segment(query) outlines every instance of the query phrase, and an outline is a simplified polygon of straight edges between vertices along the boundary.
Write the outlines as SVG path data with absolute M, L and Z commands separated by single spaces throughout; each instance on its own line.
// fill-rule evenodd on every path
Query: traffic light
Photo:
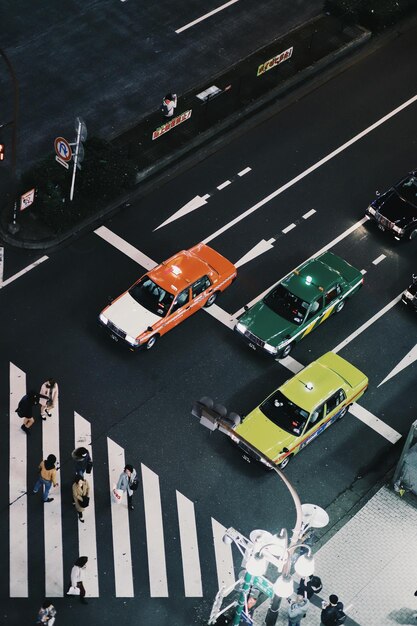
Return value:
M 5 148 L 4 144 L 0 144 L 0 161 L 3 161 L 5 157 Z
M 198 401 L 194 401 L 192 409 L 192 415 L 196 417 L 200 420 L 200 423 L 211 430 L 219 429 L 222 432 L 230 436 L 230 430 L 239 424 L 241 420 L 240 416 L 233 412 L 228 413 L 227 408 L 220 404 L 214 403 L 212 399 L 205 396 Z

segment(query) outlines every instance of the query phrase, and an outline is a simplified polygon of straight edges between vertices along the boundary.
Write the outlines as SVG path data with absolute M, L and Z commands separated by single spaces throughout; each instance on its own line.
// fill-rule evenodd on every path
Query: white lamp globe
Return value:
M 290 597 L 293 593 L 294 589 L 293 580 L 290 575 L 282 575 L 278 577 L 273 586 L 274 594 L 281 598 L 286 598 Z
M 296 572 L 299 576 L 303 578 L 312 575 L 314 572 L 314 559 L 313 555 L 304 554 L 299 557 L 295 563 L 294 567 Z
M 265 573 L 267 566 L 267 562 L 264 558 L 253 555 L 247 560 L 245 568 L 247 572 L 252 576 L 261 576 Z

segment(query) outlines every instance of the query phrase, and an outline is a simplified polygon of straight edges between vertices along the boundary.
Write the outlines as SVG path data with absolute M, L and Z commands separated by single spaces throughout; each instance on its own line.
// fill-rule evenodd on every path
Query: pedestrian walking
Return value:
M 41 624 L 51 626 L 55 623 L 55 617 L 57 612 L 55 608 L 49 600 L 45 600 L 42 605 L 38 613 L 36 624 Z
M 128 506 L 129 510 L 134 510 L 133 499 L 133 492 L 137 489 L 138 485 L 137 472 L 131 464 L 127 464 L 124 469 L 119 478 L 116 488 L 127 492 Z
M 72 458 L 74 462 L 75 473 L 83 477 L 86 472 L 90 473 L 93 466 L 92 460 L 88 450 L 84 447 L 77 447 L 72 453 Z
M 57 382 L 52 378 L 48 378 L 42 385 L 40 391 L 40 401 L 39 401 L 41 413 L 42 420 L 46 420 L 47 418 L 52 416 L 52 411 L 55 407 L 58 401 L 59 389 Z
M 342 602 L 339 600 L 337 595 L 331 594 L 328 602 L 323 601 L 322 606 L 321 619 L 321 623 L 325 626 L 337 626 L 344 623 L 347 617 L 343 610 L 344 606 Z
M 164 98 L 162 102 L 161 109 L 162 114 L 166 118 L 172 117 L 175 109 L 177 105 L 177 94 L 168 93 Z
M 23 419 L 23 424 L 21 428 L 28 436 L 29 430 L 35 422 L 34 413 L 34 407 L 39 404 L 40 396 L 37 392 L 33 391 L 29 391 L 19 402 L 16 412 L 19 417 Z
M 296 593 L 310 600 L 313 595 L 319 593 L 323 588 L 322 584 L 321 579 L 317 576 L 312 575 L 301 579 Z
M 89 506 L 90 496 L 90 486 L 87 480 L 82 477 L 84 476 L 76 475 L 72 487 L 72 492 L 73 502 L 78 515 L 79 521 L 82 523 L 84 523 L 83 515 L 84 509 Z
M 71 573 L 71 579 L 69 588 L 66 595 L 79 595 L 81 603 L 88 604 L 87 600 L 85 599 L 86 591 L 83 584 L 85 571 L 87 564 L 88 560 L 88 556 L 80 556 L 75 562 L 72 568 Z
M 56 480 L 56 455 L 50 454 L 47 459 L 42 461 L 39 465 L 39 477 L 33 489 L 33 493 L 37 493 L 42 487 L 43 493 L 43 502 L 46 503 L 52 502 L 55 498 L 49 498 L 49 493 L 52 486 L 56 487 L 59 484 Z
M 309 600 L 302 595 L 297 595 L 294 600 L 289 600 L 288 613 L 288 626 L 300 626 L 301 619 L 305 617 L 309 604 Z

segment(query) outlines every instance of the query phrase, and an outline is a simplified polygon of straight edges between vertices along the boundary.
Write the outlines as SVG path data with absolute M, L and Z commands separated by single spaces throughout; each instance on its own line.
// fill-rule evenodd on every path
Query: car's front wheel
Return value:
M 288 356 L 291 352 L 293 348 L 293 343 L 289 343 L 282 351 L 280 357 L 278 358 L 283 359 Z
M 217 298 L 218 292 L 213 292 L 209 297 L 206 302 L 204 306 L 207 308 L 213 305 L 215 302 Z
M 287 456 L 286 456 L 281 463 L 277 464 L 278 469 L 282 470 L 286 468 L 289 463 L 293 455 L 291 454 Z
M 150 337 L 146 344 L 145 343 L 147 351 L 148 350 L 152 349 L 155 345 L 159 337 L 159 335 L 152 335 L 154 336 Z
M 409 239 L 411 240 L 415 238 L 416 236 L 417 238 L 417 229 L 415 229 L 411 231 L 409 235 Z

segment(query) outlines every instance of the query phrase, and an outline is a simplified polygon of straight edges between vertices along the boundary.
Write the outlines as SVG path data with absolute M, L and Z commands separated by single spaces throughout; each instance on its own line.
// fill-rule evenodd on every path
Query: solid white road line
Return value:
M 360 227 L 367 221 L 366 217 L 359 221 L 354 224 L 345 231 L 324 246 L 309 257 L 304 262 L 316 257 L 333 247 Z M 260 300 L 272 289 L 286 277 L 292 272 L 290 272 L 278 280 L 257 296 L 250 302 L 248 303 L 247 307 L 251 307 Z M 241 308 L 231 316 L 233 320 L 237 318 L 245 311 L 245 306 Z
M 146 255 L 110 230 L 106 226 L 102 226 L 97 229 L 94 232 L 104 240 L 110 244 L 143 267 L 148 271 L 154 268 L 157 264 Z
M 401 300 L 402 292 L 401 293 L 366 322 L 353 333 L 339 344 L 331 350 L 336 353 L 337 353 L 347 345 L 353 340 L 355 339 L 370 326 L 381 317 Z
M 63 548 L 61 502 L 61 472 L 57 471 L 57 477 L 58 487 L 51 487 L 50 497 L 54 498 L 53 502 L 43 504 L 44 522 L 44 542 L 45 564 L 45 597 L 62 597 L 64 593 L 63 570 Z M 57 459 L 57 467 L 59 464 L 59 401 L 52 411 L 52 417 L 48 417 L 46 422 L 41 420 L 42 426 L 42 448 L 43 454 L 42 459 L 46 459 L 49 454 L 54 454 Z M 39 492 L 35 498 L 41 499 L 41 495 Z
M 251 171 L 251 169 L 250 167 L 246 167 L 246 168 L 242 170 L 239 173 L 238 171 L 238 176 L 241 177 L 245 175 Z
M 297 224 L 293 223 L 286 227 L 287 228 L 282 229 L 282 233 L 286 234 L 296 227 L 296 225 Z
M 237 2 L 239 0 L 229 0 L 229 1 L 217 8 L 207 13 L 193 21 L 180 28 L 175 31 L 175 33 L 179 34 L 184 31 L 201 22 L 215 14 L 223 10 L 229 6 Z
M 286 183 L 279 188 L 245 211 L 240 215 L 216 231 L 204 240 L 203 243 L 207 243 L 220 235 L 272 200 L 335 157 L 394 116 L 412 104 L 417 100 L 417 94 L 392 111 L 364 130 L 359 133 L 339 147 L 311 166 L 291 180 Z
M 27 437 L 20 428 L 22 421 L 17 415 L 15 411 L 21 398 L 26 394 L 26 378 L 25 373 L 10 362 L 10 371 L 9 375 L 10 381 L 9 418 L 10 459 L 9 464 L 9 542 L 10 546 L 9 563 L 9 580 L 10 597 L 28 597 L 28 533 L 27 496 L 23 495 L 27 492 Z
M 223 189 L 231 184 L 231 182 L 230 180 L 226 180 L 226 181 L 222 183 L 218 186 L 217 187 L 218 190 L 222 190 Z
M 49 256 L 43 256 L 19 272 L 0 283 L 0 289 L 4 288 L 6 286 L 22 276 L 39 265 L 43 262 L 47 260 L 48 260 Z
M 107 437 L 109 469 L 109 488 L 111 507 L 112 530 L 113 542 L 114 567 L 115 581 L 115 593 L 116 597 L 133 597 L 134 595 L 130 537 L 129 512 L 127 506 L 127 496 L 123 493 L 123 501 L 118 504 L 114 503 L 111 493 L 113 488 L 117 483 L 119 477 L 125 466 L 125 458 L 124 449 Z
M 306 213 L 301 217 L 306 220 L 307 219 L 316 213 L 316 210 L 312 209 Z
M 393 444 L 394 444 L 401 438 L 401 434 L 396 431 L 388 425 L 380 420 L 366 409 L 355 402 L 348 411 Z
M 386 255 L 382 254 L 374 260 L 371 262 L 375 265 L 378 265 L 380 262 L 386 258 Z
M 391 371 L 382 381 L 378 386 L 379 387 L 396 375 L 401 371 L 407 367 L 413 364 L 417 359 L 417 345 L 415 345 L 407 354 Z
M 194 198 L 184 205 L 167 219 L 153 230 L 153 232 L 166 225 L 203 206 L 207 204 L 207 200 L 210 196 L 208 193 L 204 196 L 195 196 Z
M 364 276 L 367 272 L 367 270 L 363 269 L 361 271 L 362 276 L 363 274 Z
M 1 286 L 3 282 L 4 270 L 4 248 L 2 247 L 0 247 L 0 286 Z
M 96 524 L 94 490 L 94 470 L 89 474 L 84 475 L 90 486 L 90 499 L 89 506 L 85 509 L 83 514 L 85 521 L 84 523 L 78 522 L 79 550 L 79 556 L 83 555 L 88 556 L 88 566 L 85 572 L 85 581 L 86 595 L 89 597 L 99 597 L 97 553 Z M 80 415 L 74 411 L 74 424 L 75 448 L 82 446 L 89 450 L 90 455 L 93 460 L 91 441 L 91 424 Z
M 223 537 L 227 529 L 213 518 L 212 519 L 212 528 L 218 581 L 218 588 L 227 587 L 231 586 L 235 583 L 234 562 L 233 564 L 232 548 L 230 544 L 225 544 L 223 541 Z
M 168 592 L 165 551 L 159 481 L 158 475 L 141 463 L 146 532 L 149 574 L 150 592 L 151 597 L 168 597 Z
M 176 491 L 178 518 L 179 525 L 183 572 L 185 597 L 203 597 L 199 552 L 195 515 L 194 503 L 184 496 L 181 492 Z
M 216 304 L 214 304 L 208 308 L 201 309 L 216 319 L 224 325 L 233 330 L 235 324 L 235 320 L 231 318 L 230 314 Z
M 283 359 L 280 359 L 278 362 L 293 373 L 294 374 L 296 374 L 304 368 L 304 365 L 303 365 L 290 356 L 288 356 Z

